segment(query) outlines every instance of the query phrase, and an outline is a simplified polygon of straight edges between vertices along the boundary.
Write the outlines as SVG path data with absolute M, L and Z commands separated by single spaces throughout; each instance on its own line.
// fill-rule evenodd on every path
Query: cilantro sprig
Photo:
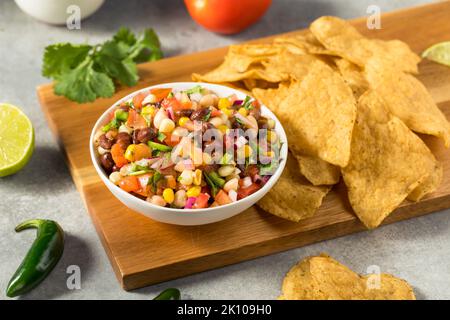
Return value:
M 97 45 L 62 43 L 50 45 L 45 48 L 42 71 L 43 76 L 50 78 L 55 81 L 54 90 L 55 94 L 64 96 L 73 101 L 81 103 L 91 102 L 100 97 L 111 97 L 115 91 L 115 84 L 120 84 L 128 86 L 132 86 L 136 84 L 139 78 L 136 64 L 141 62 L 158 60 L 163 57 L 158 37 L 153 29 L 147 29 L 137 38 L 128 28 L 121 28 L 112 39 Z

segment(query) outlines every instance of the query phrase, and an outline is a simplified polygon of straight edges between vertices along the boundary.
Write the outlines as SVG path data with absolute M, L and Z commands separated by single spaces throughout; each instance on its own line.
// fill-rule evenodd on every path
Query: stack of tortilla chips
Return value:
M 450 125 L 425 88 L 414 76 L 418 71 L 419 57 L 403 42 L 396 40 L 387 41 L 365 38 L 346 21 L 335 17 L 321 17 L 312 23 L 307 34 L 277 38 L 270 44 L 247 44 L 231 46 L 222 64 L 214 70 L 203 75 L 193 74 L 193 80 L 220 83 L 247 91 L 273 111 L 282 123 L 287 133 L 290 153 L 286 169 L 276 186 L 257 204 L 266 211 L 290 220 L 297 221 L 313 215 L 332 186 L 339 182 L 341 175 L 348 190 L 348 197 L 355 213 L 368 228 L 375 228 L 397 207 L 406 199 L 417 201 L 437 188 L 442 180 L 442 168 L 426 145 L 416 133 L 432 135 L 441 138 L 446 146 L 450 146 Z

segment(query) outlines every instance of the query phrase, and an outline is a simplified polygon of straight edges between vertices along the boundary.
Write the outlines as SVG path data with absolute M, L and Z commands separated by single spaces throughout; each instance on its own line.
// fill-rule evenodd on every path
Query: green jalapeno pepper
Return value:
M 181 295 L 179 290 L 175 288 L 169 288 L 160 293 L 160 294 L 153 299 L 154 300 L 180 300 L 180 295 Z
M 16 233 L 29 228 L 37 228 L 37 236 L 27 254 L 8 284 L 6 292 L 8 297 L 14 297 L 28 292 L 42 282 L 55 266 L 62 255 L 64 247 L 64 233 L 61 227 L 55 222 L 50 220 L 36 219 L 24 221 L 15 228 Z

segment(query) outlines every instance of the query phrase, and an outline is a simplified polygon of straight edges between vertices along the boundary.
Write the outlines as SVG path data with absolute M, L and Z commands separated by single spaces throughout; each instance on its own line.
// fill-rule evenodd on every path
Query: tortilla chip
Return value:
M 301 82 L 293 81 L 288 85 L 284 84 L 277 89 L 270 89 L 264 92 L 260 90 L 252 90 L 254 96 L 265 104 L 273 111 L 283 124 L 290 142 L 290 148 L 297 154 L 305 154 L 318 157 L 326 162 L 343 167 L 347 165 L 350 155 L 350 147 L 352 132 L 356 114 L 356 104 L 351 90 L 341 77 L 327 65 L 319 60 L 315 60 L 310 66 L 308 73 Z
M 397 40 L 388 41 L 367 39 L 360 34 L 351 24 L 344 20 L 336 17 L 325 16 L 316 20 L 311 24 L 310 29 L 313 34 L 324 47 L 330 51 L 346 59 L 359 66 L 364 67 L 368 60 L 372 58 L 382 61 L 385 66 L 389 66 L 398 70 L 413 73 L 418 73 L 417 65 L 420 61 L 420 57 L 410 50 L 408 45 L 401 41 Z
M 407 282 L 388 274 L 380 274 L 380 288 L 368 289 L 367 282 L 368 276 L 361 276 L 327 255 L 323 254 L 319 256 L 309 257 L 301 261 L 292 268 L 287 274 L 283 281 L 282 288 L 282 294 L 279 299 L 286 300 L 415 300 L 414 292 Z
M 351 205 L 359 219 L 369 228 L 375 228 L 418 186 L 434 173 L 437 163 L 432 153 L 421 139 L 407 128 L 401 120 L 390 113 L 381 98 L 374 92 L 369 90 L 358 99 L 358 113 L 353 135 L 351 150 L 351 156 L 348 166 L 342 169 L 343 178 L 348 190 L 349 198 Z
M 252 66 L 261 62 L 268 58 L 270 56 L 279 54 L 282 49 L 281 47 L 278 47 L 271 44 L 244 44 L 240 45 L 231 45 L 229 48 L 226 59 L 232 64 L 233 69 L 239 72 L 244 72 L 249 70 Z
M 280 74 L 284 78 L 292 79 L 300 81 L 303 80 L 308 73 L 310 69 L 311 64 L 318 60 L 318 59 L 311 55 L 297 55 L 285 50 L 279 54 L 275 56 L 271 57 L 262 63 L 264 67 L 267 74 Z
M 315 186 L 322 185 L 333 185 L 339 182 L 340 176 L 340 168 L 324 161 L 316 157 L 303 155 L 295 155 L 298 162 L 301 174 L 310 182 Z
M 441 183 L 443 178 L 443 168 L 440 163 L 436 162 L 430 170 L 432 171 L 431 175 L 427 178 L 421 183 L 408 195 L 407 199 L 413 201 L 418 201 L 422 199 L 426 195 L 435 191 Z M 431 167 L 433 165 L 430 163 Z
M 446 147 L 450 147 L 450 125 L 445 116 L 437 106 L 429 93 L 423 84 L 413 76 L 402 72 L 396 72 L 395 70 L 383 68 L 379 62 L 372 60 L 366 69 L 366 75 L 370 85 L 383 99 L 392 114 L 398 117 L 412 130 L 417 132 L 436 136 L 443 139 Z
M 358 66 L 352 63 L 347 60 L 340 58 L 336 58 L 334 61 L 340 73 L 344 80 L 350 87 L 357 98 L 363 94 L 370 87 L 366 79 L 362 69 Z
M 292 48 L 290 46 L 297 48 L 293 53 L 306 54 L 332 55 L 336 55 L 334 53 L 326 49 L 314 36 L 311 32 L 307 32 L 307 33 L 299 35 L 291 36 L 280 37 L 275 39 L 273 43 L 287 47 L 288 49 Z
M 300 175 L 298 171 L 298 166 L 294 157 L 289 155 L 285 168 L 281 176 L 275 185 L 257 204 L 262 209 L 270 213 L 285 219 L 297 222 L 303 219 L 313 216 L 321 204 L 323 199 L 329 190 L 329 187 L 321 187 L 313 186 Z
M 207 82 L 214 83 L 233 82 L 239 81 L 245 79 L 259 79 L 264 80 L 270 82 L 279 82 L 289 80 L 289 76 L 280 74 L 268 73 L 262 67 L 254 68 L 244 72 L 238 72 L 233 66 L 233 61 L 226 60 L 224 63 L 215 69 L 203 75 L 198 74 L 196 73 L 192 74 L 192 79 L 195 81 Z

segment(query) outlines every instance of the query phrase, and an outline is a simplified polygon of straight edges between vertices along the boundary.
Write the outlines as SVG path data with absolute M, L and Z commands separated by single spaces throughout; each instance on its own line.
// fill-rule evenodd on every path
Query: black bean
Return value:
M 111 153 L 108 152 L 100 156 L 100 160 L 101 164 L 104 169 L 108 174 L 112 172 L 115 165 L 112 157 Z
M 133 133 L 133 141 L 135 144 L 140 143 L 146 143 L 151 140 L 155 138 L 157 135 L 156 130 L 153 128 L 145 128 L 141 129 L 136 129 Z
M 175 111 L 175 116 L 178 117 L 190 117 L 192 114 L 194 110 L 190 109 L 183 109 Z
M 99 141 L 99 146 L 107 150 L 111 149 L 111 148 L 114 143 L 114 141 L 113 140 L 109 140 L 106 136 L 106 134 L 102 134 L 99 138 L 98 143 Z
M 121 148 L 125 150 L 132 142 L 132 138 L 131 135 L 126 132 L 119 132 L 117 136 L 117 142 L 121 147 Z
M 191 114 L 190 119 L 194 121 L 194 120 L 201 121 L 205 118 L 204 117 L 208 114 L 209 110 L 208 108 L 204 108 L 202 109 L 196 110 Z

